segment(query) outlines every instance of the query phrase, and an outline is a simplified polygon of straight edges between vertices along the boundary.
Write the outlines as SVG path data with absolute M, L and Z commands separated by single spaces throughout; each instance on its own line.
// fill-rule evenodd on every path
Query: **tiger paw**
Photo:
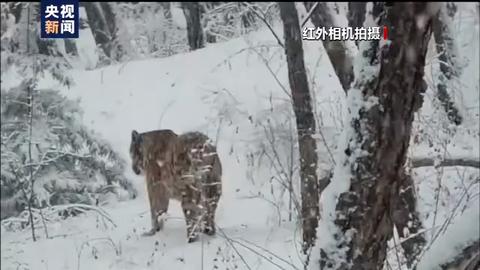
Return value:
M 203 231 L 206 234 L 210 236 L 215 235 L 216 231 L 214 227 L 212 227 L 206 226 Z
M 197 236 L 199 235 L 193 235 L 195 236 L 190 236 L 188 239 L 188 243 L 192 243 L 197 241 L 199 237 Z

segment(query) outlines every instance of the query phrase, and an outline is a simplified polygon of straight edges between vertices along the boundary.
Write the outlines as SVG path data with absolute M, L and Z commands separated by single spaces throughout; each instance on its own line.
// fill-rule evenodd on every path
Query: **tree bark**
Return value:
M 114 45 L 114 41 L 116 37 L 115 17 L 108 2 L 81 2 L 84 7 L 88 18 L 88 22 L 92 31 L 96 44 L 100 46 L 107 57 L 112 58 L 113 56 L 112 52 Z
M 461 72 L 461 67 L 457 64 L 458 52 L 454 38 L 454 33 L 452 33 L 451 24 L 457 9 L 455 4 L 451 2 L 447 4 L 443 4 L 438 14 L 434 19 L 433 28 L 433 32 L 436 45 L 437 53 L 439 53 L 440 67 L 441 74 L 437 86 L 437 91 L 438 98 L 447 114 L 449 120 L 457 125 L 461 124 L 463 120 L 448 91 L 448 89 L 453 79 L 458 78 Z
M 322 41 L 323 45 L 331 62 L 336 74 L 340 81 L 343 89 L 346 94 L 354 79 L 353 68 L 353 61 L 352 56 L 348 54 L 348 50 L 345 41 L 332 40 L 326 39 Z M 330 27 L 335 27 L 333 17 L 329 8 L 326 2 L 318 2 L 318 3 L 315 9 L 311 14 L 310 18 L 315 27 L 324 27 L 327 29 Z M 314 6 L 315 2 L 304 2 L 304 5 L 308 11 Z
M 78 51 L 75 40 L 69 39 L 64 39 L 65 50 L 67 54 L 73 55 L 74 56 L 78 56 Z
M 348 5 L 348 16 L 347 14 L 348 20 L 348 25 L 353 28 L 358 27 L 362 27 L 365 20 L 366 10 L 366 2 L 349 2 Z
M 248 8 L 245 9 L 243 4 L 242 3 L 238 3 L 238 6 L 242 15 L 241 16 L 242 27 L 244 32 L 248 32 L 247 31 L 252 25 L 255 21 L 255 16 L 253 12 Z M 246 3 L 252 4 L 252 2 L 248 2 Z
M 8 3 L 8 6 L 10 11 L 15 18 L 15 23 L 17 24 L 20 22 L 22 11 L 24 7 L 23 8 L 23 3 L 19 2 L 10 2 L 12 3 Z
M 58 50 L 56 43 L 52 40 L 44 39 L 39 38 L 41 37 L 37 37 L 37 43 L 38 53 L 43 55 L 54 56 L 61 56 Z
M 421 252 L 426 242 L 424 235 L 421 232 L 423 228 L 419 213 L 416 209 L 416 205 L 417 203 L 414 183 L 411 175 L 405 173 L 399 187 L 399 193 L 392 197 L 392 218 L 399 235 L 404 240 L 401 244 L 406 258 L 408 267 L 413 267 L 418 256 Z
M 187 25 L 187 36 L 189 45 L 191 51 L 202 48 L 205 46 L 203 31 L 201 23 L 201 8 L 200 3 L 196 2 L 181 2 L 182 9 L 184 13 L 186 19 Z
M 353 28 L 354 29 L 357 27 L 362 27 L 365 20 L 366 8 L 366 2 L 348 2 L 348 26 Z M 358 46 L 359 42 L 358 40 L 355 40 L 355 44 Z
M 43 55 L 60 57 L 64 56 L 60 52 L 57 45 L 55 41 L 51 39 L 44 39 L 40 38 L 40 34 L 38 33 L 39 29 L 34 29 L 35 37 L 34 41 L 37 49 L 36 53 Z M 30 27 L 34 28 L 36 24 L 40 24 L 40 16 L 39 12 L 40 8 L 40 3 L 30 3 L 27 8 L 27 12 L 30 12 L 30 18 L 32 25 Z
M 34 87 L 35 83 L 32 78 L 27 84 L 28 105 L 28 117 L 27 121 L 28 133 L 28 162 L 32 165 L 32 137 L 33 127 L 34 93 L 32 87 Z M 32 205 L 34 202 L 34 187 L 33 168 L 31 165 L 29 169 L 28 188 L 25 187 L 25 183 L 21 183 L 24 195 L 27 202 L 27 207 L 29 214 L 29 219 L 31 230 L 32 235 L 32 239 L 35 243 L 36 238 L 34 222 L 32 210 Z M 27 24 L 30 24 L 30 15 L 32 7 L 27 6 Z M 29 41 L 29 36 L 27 33 L 27 54 L 30 54 Z M 26 190 L 31 191 L 28 197 Z M 33 72 L 35 73 L 38 71 L 34 67 Z
M 328 269 L 382 269 L 386 256 L 387 242 L 392 236 L 393 223 L 391 214 L 398 210 L 398 195 L 407 186 L 404 168 L 414 114 L 422 104 L 422 94 L 426 89 L 426 85 L 423 81 L 425 58 L 431 33 L 432 16 L 429 11 L 431 4 L 394 2 L 383 12 L 382 4 L 375 1 L 372 14 L 374 19 L 379 18 L 377 25 L 388 25 L 392 41 L 379 48 L 379 41 L 370 41 L 366 51 L 360 53 L 359 57 L 365 57 L 364 75 L 356 81 L 354 95 L 361 95 L 352 105 L 358 102 L 367 102 L 362 106 L 352 109 L 352 122 L 348 124 L 353 134 L 349 136 L 344 158 L 350 173 L 348 190 L 340 194 L 335 210 L 336 216 L 335 223 L 339 231 L 334 237 L 336 245 L 331 248 L 322 248 L 321 253 L 321 265 Z M 346 180 L 334 175 L 331 185 Z M 373 74 L 366 71 L 379 69 L 379 73 Z M 422 17 L 424 24 L 418 24 L 418 17 Z M 343 168 L 346 164 L 337 164 Z M 340 255 L 344 260 L 337 260 Z
M 318 224 L 319 212 L 319 197 L 316 170 L 317 166 L 316 141 L 312 136 L 316 130 L 314 116 L 312 109 L 312 102 L 308 85 L 308 81 L 304 64 L 304 58 L 301 35 L 297 11 L 294 2 L 280 2 L 279 4 L 281 17 L 284 29 L 285 47 L 285 53 L 287 58 L 289 82 L 293 101 L 293 106 L 296 120 L 300 157 L 300 165 L 302 208 L 303 250 L 305 252 L 311 247 L 316 237 L 316 229 Z

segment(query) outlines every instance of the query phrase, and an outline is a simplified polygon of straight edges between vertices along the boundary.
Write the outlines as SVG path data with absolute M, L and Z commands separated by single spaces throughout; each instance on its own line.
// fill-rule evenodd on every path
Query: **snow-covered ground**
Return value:
M 223 193 L 217 212 L 217 224 L 220 228 L 214 237 L 202 235 L 201 241 L 187 244 L 185 223 L 179 203 L 172 200 L 164 229 L 153 236 L 145 237 L 140 234 L 149 228 L 148 204 L 143 177 L 133 175 L 129 166 L 125 173 L 138 187 L 140 196 L 133 200 L 112 203 L 103 207 L 116 225 L 106 222 L 95 213 L 85 214 L 48 227 L 51 239 L 45 239 L 40 228 L 40 240 L 33 244 L 29 231 L 15 232 L 2 231 L 1 248 L 2 269 L 285 269 L 303 269 L 303 258 L 300 251 L 301 234 L 294 222 L 288 220 L 287 197 L 273 178 L 275 170 L 265 161 L 253 169 L 251 154 L 258 150 L 260 140 L 265 140 L 264 125 L 270 119 L 281 121 L 287 119 L 282 116 L 291 114 L 288 97 L 283 88 L 289 89 L 284 51 L 276 43 L 270 32 L 266 30 L 224 43 L 210 45 L 206 48 L 189 53 L 162 59 L 137 61 L 90 71 L 72 71 L 75 87 L 60 90 L 70 98 L 80 98 L 84 123 L 108 141 L 125 160 L 130 161 L 128 153 L 131 131 L 135 129 L 140 132 L 156 129 L 171 129 L 178 133 L 193 130 L 203 131 L 217 142 L 219 154 L 223 164 Z M 335 145 L 344 111 L 344 94 L 320 42 L 304 42 L 305 59 L 321 129 L 330 144 Z M 455 201 L 448 201 L 464 191 L 455 189 L 478 179 L 478 171 L 454 167 L 445 170 L 440 178 L 438 172 L 430 168 L 416 169 L 414 176 L 419 185 L 420 208 L 429 226 L 443 223 L 455 205 Z M 467 123 L 474 134 L 457 134 L 447 148 L 452 156 L 458 154 L 478 157 L 478 99 L 479 95 L 478 80 L 478 23 L 463 24 L 466 30 L 477 33 L 477 38 L 467 42 L 461 53 L 471 60 L 464 74 L 465 86 L 462 90 L 462 101 L 470 116 Z M 471 199 L 463 215 L 458 214 L 453 223 L 463 218 L 471 223 L 456 228 L 464 232 L 457 242 L 479 237 L 478 196 Z M 434 208 L 432 194 L 438 179 L 448 182 L 447 204 L 436 206 L 439 210 L 434 222 L 432 215 L 427 216 Z M 412 147 L 412 156 L 430 156 L 430 148 L 420 145 Z M 432 112 L 431 99 L 427 98 L 421 115 L 429 116 Z M 447 231 L 432 249 L 452 239 L 452 232 Z M 55 86 L 56 82 L 46 77 L 38 88 Z M 448 253 L 458 247 L 452 247 L 432 254 Z M 441 264 L 441 259 L 428 254 L 433 261 Z M 281 36 L 282 28 L 276 26 L 276 32 Z M 323 163 L 328 157 L 321 157 Z
M 258 123 L 269 109 L 282 110 L 288 102 L 288 98 L 268 69 L 276 70 L 279 82 L 288 89 L 284 52 L 272 39 L 269 32 L 252 33 L 249 37 L 211 46 L 191 53 L 162 59 L 133 62 L 91 71 L 74 71 L 72 75 L 76 84 L 73 88 L 62 90 L 68 97 L 80 99 L 84 112 L 83 122 L 108 141 L 126 160 L 130 160 L 128 153 L 131 131 L 135 129 L 141 132 L 165 127 L 179 133 L 191 130 L 204 131 L 218 143 L 218 151 L 224 167 L 223 193 L 217 212 L 217 222 L 220 229 L 215 237 L 203 236 L 202 241 L 190 244 L 186 243 L 186 228 L 179 202 L 172 201 L 164 230 L 152 237 L 139 236 L 149 225 L 148 205 L 143 177 L 135 176 L 129 169 L 125 172 L 136 184 L 141 193 L 137 199 L 103 207 L 111 216 L 117 227 L 102 228 L 95 214 L 83 215 L 49 227 L 49 233 L 54 239 L 42 239 L 32 245 L 29 232 L 16 233 L 2 232 L 2 266 L 15 268 L 20 264 L 26 269 L 46 268 L 53 269 L 157 269 L 199 269 L 214 269 L 216 265 L 220 269 L 267 269 L 271 268 L 296 269 L 303 268 L 299 244 L 301 236 L 293 222 L 286 222 L 287 216 L 283 211 L 280 226 L 275 208 L 268 200 L 257 196 L 259 192 L 269 194 L 270 168 L 259 168 L 249 178 L 247 154 L 255 148 L 261 129 Z M 319 107 L 332 107 L 325 100 L 340 99 L 343 93 L 325 56 L 318 60 L 319 43 L 307 43 L 306 54 L 316 56 L 308 60 L 312 76 L 329 88 L 317 89 Z M 274 57 L 267 68 L 262 59 L 252 50 Z M 335 118 L 325 113 L 322 120 L 332 126 Z M 53 80 L 46 79 L 40 83 L 39 88 L 51 86 Z

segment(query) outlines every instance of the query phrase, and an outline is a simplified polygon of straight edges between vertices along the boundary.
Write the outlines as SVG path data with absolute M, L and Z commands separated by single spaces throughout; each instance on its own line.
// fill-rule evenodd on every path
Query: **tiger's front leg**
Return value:
M 153 181 L 147 184 L 149 200 L 150 204 L 150 209 L 151 227 L 149 231 L 143 233 L 144 236 L 151 236 L 162 229 L 164 222 L 162 216 L 167 212 L 169 204 L 169 194 L 168 187 L 166 181 L 158 180 L 157 181 Z M 158 219 L 161 218 L 161 220 Z

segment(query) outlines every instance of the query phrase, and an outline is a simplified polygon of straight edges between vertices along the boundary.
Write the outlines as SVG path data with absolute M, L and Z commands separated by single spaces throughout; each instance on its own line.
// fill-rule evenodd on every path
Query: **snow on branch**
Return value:
M 463 118 L 452 96 L 459 87 L 456 81 L 462 72 L 464 67 L 463 61 L 459 58 L 458 45 L 455 39 L 455 31 L 453 28 L 453 21 L 457 8 L 454 3 L 443 3 L 438 13 L 434 18 L 433 25 L 433 33 L 436 45 L 436 49 L 439 54 L 439 61 L 440 71 L 437 80 L 438 82 L 436 86 L 437 90 L 437 96 L 447 114 L 449 120 L 457 125 L 461 125 Z
M 31 210 L 33 215 L 33 219 L 35 226 L 43 220 L 49 223 L 57 222 L 63 217 L 64 217 L 70 213 L 85 213 L 91 211 L 95 213 L 114 227 L 117 227 L 117 225 L 106 211 L 99 207 L 90 205 L 77 203 L 78 204 L 69 204 L 53 206 L 41 209 L 33 208 L 33 206 Z M 13 217 L 7 218 L 1 221 L 1 226 L 5 228 L 5 229 L 14 230 L 22 229 L 28 226 L 29 220 L 29 214 L 27 210 L 25 210 L 17 217 Z M 39 215 L 43 214 L 43 218 Z
M 302 29 L 303 28 L 310 18 L 313 12 L 317 7 L 319 3 L 317 2 L 315 2 L 312 7 L 308 10 L 307 14 L 303 20 L 301 24 Z
M 273 5 L 268 6 L 265 10 L 265 11 L 260 9 L 260 8 L 247 2 L 242 2 L 242 4 L 249 8 L 260 20 L 262 20 L 271 32 L 277 41 L 279 45 L 283 48 L 284 48 L 284 45 L 279 37 L 275 32 L 273 29 L 273 28 L 267 20 L 266 17 L 266 15 L 268 11 Z
M 478 159 L 461 158 L 455 159 L 446 159 L 439 162 L 441 163 L 435 164 L 436 163 L 434 159 L 424 158 L 420 158 L 418 159 L 413 159 L 412 162 L 412 167 L 414 168 L 430 166 L 441 167 L 459 166 L 470 167 L 479 168 L 480 170 L 480 160 Z

